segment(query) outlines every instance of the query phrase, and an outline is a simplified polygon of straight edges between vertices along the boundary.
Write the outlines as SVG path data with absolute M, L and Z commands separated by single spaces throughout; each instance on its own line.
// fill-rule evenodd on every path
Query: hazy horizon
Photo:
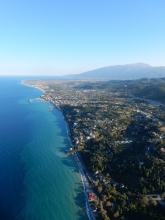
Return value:
M 23 76 L 38 77 L 36 76 L 43 77 L 60 77 L 72 75 L 77 75 L 82 74 L 87 72 L 91 72 L 97 70 L 106 68 L 111 67 L 123 66 L 132 65 L 141 64 L 148 65 L 150 67 L 165 67 L 165 66 L 152 66 L 148 64 L 140 62 L 131 64 L 127 64 L 119 65 L 121 64 L 108 66 L 103 67 L 95 68 L 97 69 L 92 69 L 79 73 L 73 73 L 73 74 L 71 73 L 58 75 L 57 73 L 57 75 L 53 74 L 47 74 L 49 73 L 45 74 L 24 74 L 26 75 L 22 74 L 10 74 L 4 75 L 6 74 L 0 74 L 0 76 L 19 76 L 17 77 Z

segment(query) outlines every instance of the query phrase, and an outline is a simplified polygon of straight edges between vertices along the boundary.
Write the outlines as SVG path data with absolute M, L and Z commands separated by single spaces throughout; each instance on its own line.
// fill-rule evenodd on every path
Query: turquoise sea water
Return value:
M 42 93 L 41 91 L 24 85 L 20 84 L 21 78 L 0 77 L 0 219 L 37 220 L 65 220 L 88 219 L 84 210 L 85 202 L 84 194 L 78 173 L 77 165 L 72 156 L 67 156 L 63 153 L 71 146 L 67 134 L 66 124 L 60 111 L 56 109 L 51 110 L 48 108 L 51 104 L 47 102 L 36 100 Z M 30 104 L 29 99 L 35 99 Z

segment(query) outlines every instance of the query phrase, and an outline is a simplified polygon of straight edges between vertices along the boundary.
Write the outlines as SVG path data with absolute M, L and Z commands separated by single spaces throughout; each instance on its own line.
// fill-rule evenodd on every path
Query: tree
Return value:
M 98 186 L 100 187 L 97 187 L 98 193 L 101 193 L 102 191 L 102 186 Z
M 143 190 L 143 195 L 146 195 L 147 193 L 146 187 L 144 187 Z
M 146 205 L 144 206 L 148 205 L 149 201 L 149 198 L 145 196 L 143 196 L 141 200 L 142 204 Z
M 149 199 L 149 205 L 156 206 L 157 205 L 157 201 L 152 199 Z
M 165 200 L 165 192 L 163 192 L 161 196 L 162 200 Z
M 107 197 L 104 193 L 102 196 L 102 201 L 105 202 L 106 202 L 107 198 Z
M 110 201 L 107 201 L 106 206 L 107 207 L 111 207 L 112 205 Z
M 99 180 L 96 180 L 95 183 L 95 187 L 97 187 L 99 183 Z
M 119 213 L 120 212 L 116 211 L 113 216 L 116 218 L 119 217 Z
M 104 209 L 103 208 L 102 201 L 99 201 L 97 207 L 100 211 Z

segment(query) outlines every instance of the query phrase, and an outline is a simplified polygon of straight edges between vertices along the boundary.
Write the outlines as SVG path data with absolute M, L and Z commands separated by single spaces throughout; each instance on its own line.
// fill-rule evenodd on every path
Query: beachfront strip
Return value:
M 94 220 L 96 219 L 95 216 L 97 214 L 95 209 L 94 211 L 90 206 L 90 202 L 91 202 L 95 201 L 94 202 L 98 200 L 98 198 L 89 186 L 89 183 L 88 178 L 85 174 L 84 169 L 83 171 L 83 167 L 79 158 L 77 154 L 77 153 L 76 151 L 73 155 L 78 165 L 82 183 L 85 195 L 86 211 L 88 216 L 90 220 Z

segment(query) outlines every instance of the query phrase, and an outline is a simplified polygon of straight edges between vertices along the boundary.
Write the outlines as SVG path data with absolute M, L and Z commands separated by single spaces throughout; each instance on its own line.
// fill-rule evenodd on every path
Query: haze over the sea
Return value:
M 64 152 L 71 146 L 67 135 L 66 124 L 60 111 L 56 109 L 51 110 L 47 107 L 52 105 L 48 102 L 36 100 L 42 93 L 40 90 L 20 84 L 22 78 L 0 77 L 0 166 L 0 219 L 10 219 L 26 220 L 36 219 L 43 220 L 47 219 L 51 220 L 68 220 L 87 219 L 84 208 L 85 204 L 85 199 L 80 179 L 78 172 L 77 165 L 72 157 L 66 156 Z M 30 104 L 29 99 L 34 99 Z

